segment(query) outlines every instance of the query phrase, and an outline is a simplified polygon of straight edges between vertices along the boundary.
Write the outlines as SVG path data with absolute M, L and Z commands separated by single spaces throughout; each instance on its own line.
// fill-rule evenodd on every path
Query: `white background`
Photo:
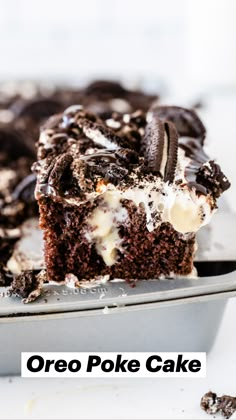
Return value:
M 105 0 L 42 0 L 38 1 L 24 0 L 0 0 L 0 78 L 35 78 L 51 80 L 61 79 L 76 80 L 98 76 L 121 77 L 135 83 L 144 79 L 149 85 L 150 81 L 157 81 L 181 91 L 190 90 L 209 89 L 213 86 L 235 86 L 236 82 L 235 20 L 236 14 L 236 0 L 121 0 L 117 1 Z

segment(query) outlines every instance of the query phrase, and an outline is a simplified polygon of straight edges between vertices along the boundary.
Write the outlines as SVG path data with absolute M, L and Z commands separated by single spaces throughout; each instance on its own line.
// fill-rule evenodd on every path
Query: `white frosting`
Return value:
M 113 142 L 112 142 L 104 135 L 99 130 L 92 128 L 83 127 L 84 134 L 95 143 L 100 145 L 104 147 L 105 148 L 112 150 L 115 150 L 119 147 Z
M 121 127 L 121 123 L 120 122 L 113 119 L 114 118 L 110 118 L 106 120 L 106 125 L 111 128 L 115 129 L 119 129 Z
M 12 255 L 7 264 L 8 269 L 15 274 L 20 274 L 22 270 L 36 269 L 40 269 L 44 267 L 43 244 L 43 233 L 39 228 L 37 219 L 32 218 L 28 220 L 23 224 L 21 228 L 22 232 L 22 237 L 18 240 L 14 246 L 14 250 Z
M 53 133 L 54 135 L 54 131 L 50 129 L 46 130 L 45 130 L 41 132 L 39 139 L 39 144 L 41 144 L 43 145 L 45 149 L 51 148 L 50 138 Z
M 176 180 L 179 179 L 183 180 L 184 183 L 188 181 L 185 178 L 185 173 L 186 167 L 190 164 L 191 160 L 191 159 L 186 156 L 184 151 L 182 148 L 178 148 L 178 157 L 176 169 L 175 178 Z
M 124 114 L 123 119 L 123 120 L 125 124 L 129 124 L 130 122 L 130 114 Z

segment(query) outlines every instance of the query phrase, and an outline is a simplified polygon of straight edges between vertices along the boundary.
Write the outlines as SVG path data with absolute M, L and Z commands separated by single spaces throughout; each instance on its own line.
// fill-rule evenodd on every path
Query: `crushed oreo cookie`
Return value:
M 13 104 L 12 109 L 16 117 L 29 117 L 37 121 L 40 121 L 50 116 L 59 112 L 63 109 L 63 104 L 54 99 L 46 98 L 40 99 L 35 99 L 27 101 L 22 99 L 20 99 Z
M 10 159 L 16 159 L 22 156 L 33 157 L 32 149 L 29 147 L 25 141 L 23 134 L 20 130 L 16 130 L 12 128 L 7 125 L 4 125 L 0 126 L 0 151 L 1 153 L 5 153 L 7 158 Z
M 0 287 L 6 287 L 10 286 L 11 283 L 13 279 L 13 275 L 12 274 L 1 261 L 0 263 Z
M 12 200 L 21 200 L 26 203 L 33 202 L 35 202 L 34 193 L 35 188 L 36 184 L 36 178 L 35 174 L 30 174 L 27 176 L 22 180 L 20 182 L 16 187 L 12 193 Z
M 9 292 L 11 295 L 15 295 L 22 298 L 22 303 L 28 303 L 32 302 L 39 297 L 42 291 L 43 285 L 47 280 L 46 275 L 46 271 L 42 269 L 39 273 L 33 270 L 27 270 L 14 277 L 10 287 Z
M 210 161 L 204 163 L 199 169 L 196 175 L 196 182 L 204 186 L 207 190 L 212 192 L 217 199 L 224 191 L 226 191 L 230 186 L 230 182 L 221 170 L 220 166 L 212 160 L 208 160 Z
M 210 391 L 210 392 L 206 393 L 201 399 L 201 403 L 200 404 L 201 408 L 209 414 L 213 415 L 217 413 L 220 413 L 224 418 L 228 419 L 233 415 L 236 410 L 236 397 L 225 395 L 218 397 L 217 394 Z

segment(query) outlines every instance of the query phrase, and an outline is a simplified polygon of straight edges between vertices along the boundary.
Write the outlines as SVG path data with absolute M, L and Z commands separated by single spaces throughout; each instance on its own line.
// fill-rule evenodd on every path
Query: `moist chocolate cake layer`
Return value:
M 64 281 L 66 273 L 75 275 L 80 279 L 93 279 L 102 275 L 109 275 L 110 279 L 119 278 L 129 280 L 134 279 L 148 279 L 177 274 L 186 275 L 193 270 L 194 234 L 189 234 L 187 238 L 175 231 L 169 223 L 162 223 L 159 228 L 152 232 L 147 232 L 146 225 L 146 216 L 142 207 L 137 208 L 131 201 L 126 200 L 122 205 L 127 209 L 129 216 L 129 225 L 118 226 L 119 234 L 122 239 L 122 252 L 118 251 L 117 262 L 108 268 L 101 256 L 97 254 L 95 246 L 88 241 L 83 233 L 88 229 L 87 221 L 96 204 L 77 207 L 60 203 L 56 203 L 46 197 L 40 200 L 40 226 L 44 230 L 46 263 L 48 279 L 60 282 Z

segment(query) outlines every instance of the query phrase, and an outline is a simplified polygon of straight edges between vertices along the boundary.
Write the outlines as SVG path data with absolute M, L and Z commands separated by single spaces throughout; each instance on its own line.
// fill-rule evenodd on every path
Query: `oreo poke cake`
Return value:
M 116 279 L 122 279 L 131 283 L 140 279 L 156 279 L 193 275 L 196 246 L 196 232 L 210 220 L 217 207 L 217 199 L 231 185 L 217 163 L 209 158 L 204 151 L 205 128 L 195 111 L 181 107 L 160 105 L 157 95 L 146 94 L 138 90 L 128 90 L 118 83 L 107 81 L 96 81 L 80 89 L 45 86 L 30 83 L 0 86 L 0 286 L 11 286 L 10 293 L 23 297 L 25 303 L 33 300 L 39 295 L 44 281 L 71 282 L 78 286 L 83 283 Z
M 103 82 L 97 82 L 84 91 L 84 98 L 79 104 L 69 106 L 64 111 L 49 118 L 42 126 L 37 148 L 37 161 L 32 167 L 37 176 L 35 195 L 40 211 L 40 227 L 44 233 L 44 249 L 47 278 L 56 282 L 73 281 L 77 284 L 100 279 L 111 280 L 117 278 L 132 282 L 139 279 L 156 279 L 192 275 L 196 243 L 196 232 L 209 222 L 217 207 L 217 200 L 230 184 L 219 165 L 208 157 L 204 150 L 206 130 L 195 111 L 175 106 L 162 106 L 150 96 L 139 93 L 124 93 L 119 86 Z M 119 106 L 112 110 L 112 102 Z

